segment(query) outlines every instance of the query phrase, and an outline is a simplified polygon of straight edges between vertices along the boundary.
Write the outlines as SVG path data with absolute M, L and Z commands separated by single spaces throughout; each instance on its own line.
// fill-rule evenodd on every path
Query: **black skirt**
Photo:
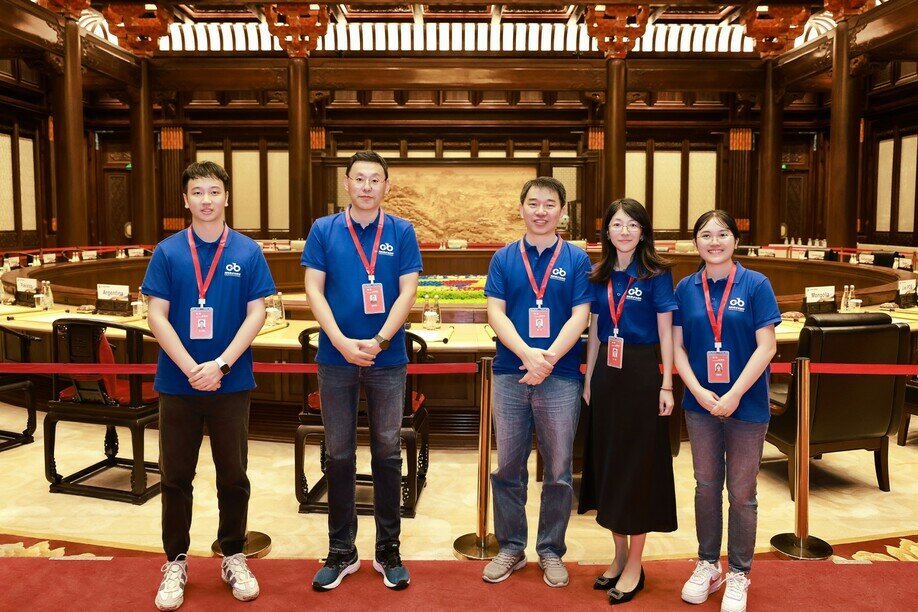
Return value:
M 659 417 L 659 394 L 663 379 L 659 367 L 659 345 L 624 345 L 622 369 L 607 367 L 607 344 L 602 342 L 590 382 L 591 395 L 589 424 L 578 513 L 597 510 L 597 523 L 619 534 L 636 535 L 651 532 L 671 532 L 677 529 L 674 478 L 669 439 L 669 417 Z

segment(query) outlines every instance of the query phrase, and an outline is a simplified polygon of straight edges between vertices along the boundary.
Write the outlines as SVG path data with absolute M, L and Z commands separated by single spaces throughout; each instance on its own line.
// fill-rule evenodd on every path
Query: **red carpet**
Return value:
M 485 584 L 480 577 L 482 563 L 453 561 L 409 562 L 413 583 L 406 591 L 388 592 L 368 561 L 336 590 L 321 594 L 311 590 L 310 581 L 319 564 L 315 561 L 257 559 L 250 564 L 260 581 L 262 597 L 248 604 L 236 602 L 220 579 L 218 559 L 191 559 L 184 610 L 280 610 L 296 606 L 319 607 L 323 610 L 442 610 L 461 609 L 532 610 L 609 609 L 603 593 L 590 588 L 599 567 L 570 565 L 572 581 L 568 588 L 552 589 L 544 585 L 537 565 L 532 563 L 499 585 Z M 151 609 L 159 578 L 160 560 L 142 558 L 118 558 L 111 560 L 14 559 L 0 559 L 0 609 L 111 611 Z M 828 562 L 757 561 L 752 575 L 749 610 L 890 610 L 913 609 L 918 598 L 918 564 L 894 562 L 865 565 L 838 565 Z M 692 607 L 680 601 L 679 592 L 694 564 L 689 561 L 658 561 L 646 563 L 647 587 L 624 610 L 719 610 L 720 594 L 716 594 L 704 605 Z M 866 593 L 861 586 L 870 584 Z

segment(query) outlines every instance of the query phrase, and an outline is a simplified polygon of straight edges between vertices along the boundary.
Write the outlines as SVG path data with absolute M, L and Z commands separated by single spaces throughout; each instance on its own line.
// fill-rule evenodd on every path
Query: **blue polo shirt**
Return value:
M 309 233 L 301 260 L 301 266 L 325 272 L 325 296 L 333 312 L 337 325 L 346 337 L 357 339 L 369 339 L 377 335 L 384 324 L 399 294 L 399 278 L 403 275 L 422 271 L 422 265 L 420 252 L 414 228 L 410 222 L 386 212 L 375 270 L 375 282 L 383 285 L 385 312 L 376 314 L 364 314 L 362 285 L 369 282 L 367 273 L 347 227 L 345 211 L 316 220 Z M 391 338 L 389 349 L 379 353 L 374 362 L 375 366 L 394 366 L 408 363 L 403 326 L 399 326 L 398 332 Z M 332 344 L 325 333 L 321 331 L 316 362 L 325 365 L 351 365 Z M 376 219 L 364 228 L 357 222 L 352 223 L 368 262 L 372 260 L 372 252 L 379 221 L 378 213 Z
M 158 243 L 150 260 L 142 286 L 143 293 L 169 302 L 168 320 L 189 353 L 198 364 L 212 360 L 221 354 L 236 335 L 245 318 L 249 302 L 275 293 L 276 289 L 266 261 L 260 247 L 250 238 L 230 229 L 225 246 L 206 295 L 206 306 L 213 308 L 214 328 L 213 338 L 209 340 L 190 340 L 190 308 L 198 306 L 198 289 L 186 229 Z M 160 350 L 154 388 L 157 392 L 181 395 L 202 395 L 250 390 L 256 387 L 252 369 L 252 352 L 250 347 L 237 360 L 217 391 L 199 391 L 191 387 L 186 376 L 164 351 Z M 220 240 L 205 242 L 195 234 L 194 238 L 202 273 L 202 280 L 206 279 Z
M 626 271 L 612 271 L 613 295 L 616 305 L 628 286 L 628 278 L 634 278 L 625 300 L 619 325 L 619 336 L 623 338 L 626 344 L 659 344 L 657 314 L 678 310 L 678 305 L 674 296 L 672 272 L 668 270 L 650 278 L 638 279 L 638 262 L 633 260 Z M 606 342 L 613 332 L 614 327 L 609 307 L 607 284 L 590 283 L 595 293 L 591 312 L 598 315 L 597 324 L 599 342 Z
M 746 269 L 736 262 L 737 269 L 728 304 L 724 312 L 722 335 L 722 349 L 730 353 L 730 383 L 707 384 L 707 352 L 714 350 L 714 335 L 707 313 L 700 271 L 682 279 L 676 288 L 675 295 L 680 308 L 674 315 L 674 326 L 682 326 L 683 340 L 693 372 L 702 386 L 721 396 L 730 390 L 732 383 L 736 381 L 757 346 L 755 334 L 758 329 L 780 323 L 780 313 L 774 292 L 767 277 L 758 272 Z M 751 422 L 769 422 L 768 368 L 744 394 L 732 416 L 740 420 Z M 727 282 L 725 278 L 717 281 L 708 279 L 713 309 L 716 317 Z M 683 408 L 697 412 L 706 412 L 690 392 L 683 395 Z
M 491 260 L 484 292 L 486 296 L 500 299 L 506 302 L 506 314 L 521 337 L 532 347 L 548 349 L 555 340 L 563 326 L 570 318 L 574 307 L 592 301 L 593 297 L 588 277 L 590 266 L 589 258 L 584 251 L 565 242 L 549 278 L 543 300 L 543 307 L 550 309 L 550 338 L 529 338 L 529 309 L 536 306 L 536 299 L 520 254 L 519 241 L 515 241 L 496 252 Z M 552 375 L 579 380 L 583 380 L 580 368 L 582 348 L 579 342 L 555 363 Z M 522 364 L 521 360 L 498 339 L 493 371 L 497 374 L 515 374 L 521 377 L 526 373 L 519 369 Z M 524 239 L 525 250 L 538 286 L 541 282 L 554 252 L 556 242 L 540 253 Z

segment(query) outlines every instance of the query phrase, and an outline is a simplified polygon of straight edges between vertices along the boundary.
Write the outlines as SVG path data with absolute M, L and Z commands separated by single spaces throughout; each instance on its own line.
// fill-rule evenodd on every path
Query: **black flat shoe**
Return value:
M 636 595 L 640 591 L 644 588 L 645 579 L 645 575 L 642 567 L 640 577 L 638 582 L 634 589 L 628 592 L 621 591 L 616 588 L 612 588 L 608 591 L 609 605 L 616 605 L 626 603 L 632 600 Z
M 617 582 L 621 575 L 621 573 L 616 576 L 611 578 L 601 575 L 594 580 L 593 589 L 596 590 L 603 590 L 607 591 L 612 588 L 616 586 Z

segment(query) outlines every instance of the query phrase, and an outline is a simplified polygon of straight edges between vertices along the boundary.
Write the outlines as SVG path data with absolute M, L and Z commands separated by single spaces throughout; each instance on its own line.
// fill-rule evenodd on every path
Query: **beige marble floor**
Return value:
M 102 544 L 146 550 L 160 550 L 159 497 L 142 506 L 50 493 L 43 475 L 43 449 L 39 414 L 39 430 L 35 444 L 0 453 L 0 533 Z M 882 536 L 918 533 L 918 425 L 914 423 L 907 447 L 890 444 L 891 493 L 878 490 L 871 455 L 863 451 L 829 454 L 812 465 L 810 533 L 836 543 Z M 272 557 L 317 558 L 326 554 L 326 515 L 298 514 L 293 491 L 293 445 L 253 441 L 250 445 L 250 478 L 253 484 L 248 528 L 268 533 L 273 539 Z M 475 529 L 477 452 L 433 450 L 427 488 L 420 499 L 417 518 L 403 520 L 402 555 L 407 559 L 451 559 L 453 539 Z M 759 482 L 758 549 L 767 551 L 769 539 L 777 533 L 793 531 L 794 509 L 786 484 L 786 461 L 774 447 L 767 445 Z M 693 484 L 689 444 L 685 442 L 675 462 L 679 527 L 675 533 L 649 536 L 645 551 L 648 558 L 692 557 L 696 549 L 692 500 Z M 217 518 L 213 465 L 206 447 L 202 452 L 196 484 L 192 544 L 192 554 L 207 555 L 216 532 Z M 58 467 L 66 475 L 102 457 L 102 428 L 87 425 L 61 424 L 58 435 Z M 598 562 L 609 559 L 613 545 L 609 533 L 597 526 L 591 515 L 572 515 L 567 537 L 569 561 Z M 25 411 L 0 404 L 0 429 L 22 430 Z M 372 517 L 359 517 L 358 549 L 372 551 L 374 532 Z M 529 492 L 530 543 L 534 543 L 538 512 L 539 486 L 532 482 Z M 149 431 L 146 440 L 148 454 L 155 459 L 158 432 Z M 369 454 L 361 447 L 357 467 L 368 470 Z M 310 480 L 314 482 L 318 474 L 317 461 L 311 461 Z M 123 432 L 122 449 L 129 448 L 127 432 Z M 307 458 L 316 457 L 317 449 L 307 448 Z M 534 473 L 534 453 L 529 472 Z

